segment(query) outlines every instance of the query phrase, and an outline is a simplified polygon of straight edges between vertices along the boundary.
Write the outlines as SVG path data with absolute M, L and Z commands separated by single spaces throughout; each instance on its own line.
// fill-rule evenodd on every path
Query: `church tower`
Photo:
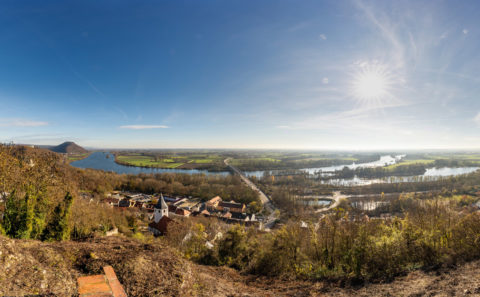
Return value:
M 168 216 L 168 206 L 165 202 L 163 196 L 163 194 L 161 194 L 161 196 L 154 208 L 154 222 L 157 223 L 158 223 L 163 216 L 169 217 Z

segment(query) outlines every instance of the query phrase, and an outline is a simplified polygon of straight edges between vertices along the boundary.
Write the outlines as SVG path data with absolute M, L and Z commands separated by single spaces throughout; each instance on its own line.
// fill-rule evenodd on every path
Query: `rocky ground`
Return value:
M 480 296 L 480 261 L 471 262 L 450 270 L 428 272 L 416 271 L 387 284 L 369 284 L 355 287 L 323 282 L 308 282 L 272 279 L 243 275 L 232 269 L 197 265 L 185 260 L 174 250 L 159 242 L 148 244 L 122 237 L 101 237 L 82 242 L 45 243 L 37 241 L 8 239 L 0 236 L 0 296 L 24 296 L 33 294 L 51 296 L 75 296 L 77 291 L 76 278 L 84 275 L 101 274 L 103 265 L 112 265 L 129 296 L 309 296 L 467 296 Z

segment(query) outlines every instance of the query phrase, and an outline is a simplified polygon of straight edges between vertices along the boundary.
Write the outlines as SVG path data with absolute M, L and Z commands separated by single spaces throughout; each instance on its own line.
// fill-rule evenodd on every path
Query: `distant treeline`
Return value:
M 335 172 L 333 176 L 324 177 L 324 179 L 339 178 L 352 178 L 355 176 L 363 178 L 379 178 L 391 176 L 410 176 L 423 175 L 426 171 L 427 166 L 424 164 L 408 164 L 406 165 L 402 165 L 396 166 L 392 168 L 384 167 L 365 168 L 361 168 L 351 169 L 345 166 L 342 170 Z
M 123 176 L 121 184 L 118 188 L 122 190 L 146 193 L 152 194 L 155 193 L 162 193 L 170 195 L 189 196 L 198 197 L 206 200 L 218 195 L 225 200 L 232 200 L 243 203 L 259 202 L 257 193 L 242 183 L 240 177 L 232 175 L 227 176 L 196 174 L 191 175 L 187 174 L 161 173 L 163 174 L 144 174 Z
M 309 157 L 281 157 L 277 160 L 270 160 L 261 158 L 257 159 L 255 157 L 248 159 L 241 159 L 234 165 L 239 169 L 243 171 L 272 170 L 286 170 L 307 168 L 326 167 L 330 166 L 347 165 L 352 164 L 354 159 L 356 163 L 364 163 L 376 161 L 380 159 L 380 155 L 375 154 L 371 155 L 354 155 L 350 158 L 344 159 L 336 157 L 321 159 L 309 159 Z
M 361 194 L 390 193 L 415 192 L 440 191 L 446 191 L 450 192 L 455 191 L 461 194 L 472 194 L 479 190 L 480 172 L 475 172 L 469 174 L 456 176 L 442 177 L 436 180 L 426 180 L 420 176 L 417 181 L 396 183 L 378 183 L 369 185 L 350 187 L 339 187 L 338 189 L 347 194 Z

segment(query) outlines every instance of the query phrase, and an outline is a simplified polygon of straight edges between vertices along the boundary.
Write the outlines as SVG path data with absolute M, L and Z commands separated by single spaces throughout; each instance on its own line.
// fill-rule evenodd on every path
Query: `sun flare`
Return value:
M 371 65 L 364 65 L 359 72 L 355 75 L 353 85 L 353 95 L 361 100 L 378 100 L 388 95 L 389 91 L 389 87 L 390 83 L 388 74 L 383 67 L 376 64 Z
M 367 73 L 358 79 L 355 87 L 356 91 L 359 96 L 367 99 L 370 98 L 376 98 L 380 96 L 385 93 L 386 89 L 386 85 L 385 78 L 376 73 Z

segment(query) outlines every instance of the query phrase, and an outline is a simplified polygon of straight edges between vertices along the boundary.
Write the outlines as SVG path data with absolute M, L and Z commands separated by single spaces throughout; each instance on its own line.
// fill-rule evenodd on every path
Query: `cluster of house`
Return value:
M 107 195 L 107 198 L 102 201 L 112 206 L 124 208 L 130 208 L 134 207 L 142 209 L 149 209 L 153 212 L 153 204 L 150 203 L 156 198 L 152 195 L 144 194 L 140 193 L 118 192 L 114 192 Z
M 147 229 L 155 235 L 162 235 L 166 233 L 168 225 L 174 220 L 171 217 L 179 216 L 202 215 L 208 217 L 216 217 L 224 220 L 228 222 L 243 222 L 247 224 L 250 224 L 258 222 L 254 214 L 250 215 L 245 214 L 246 208 L 245 204 L 237 203 L 233 201 L 227 202 L 223 201 L 219 196 L 217 196 L 204 203 L 198 203 L 195 201 L 171 198 L 165 198 L 162 194 L 156 205 L 154 205 L 153 221 L 149 225 Z M 166 201 L 171 202 L 168 205 Z
M 145 210 L 150 213 L 153 220 L 149 227 L 154 234 L 162 234 L 166 231 L 166 227 L 172 218 L 179 217 L 201 216 L 218 218 L 228 223 L 236 223 L 240 222 L 249 225 L 257 223 L 259 221 L 255 214 L 247 214 L 247 208 L 245 204 L 232 201 L 223 201 L 221 197 L 217 196 L 203 203 L 200 198 L 172 197 L 151 195 L 134 193 L 116 192 L 104 199 L 104 202 L 114 207 L 125 208 L 137 208 Z M 152 203 L 157 200 L 156 204 Z M 157 230 L 154 233 L 153 229 Z

